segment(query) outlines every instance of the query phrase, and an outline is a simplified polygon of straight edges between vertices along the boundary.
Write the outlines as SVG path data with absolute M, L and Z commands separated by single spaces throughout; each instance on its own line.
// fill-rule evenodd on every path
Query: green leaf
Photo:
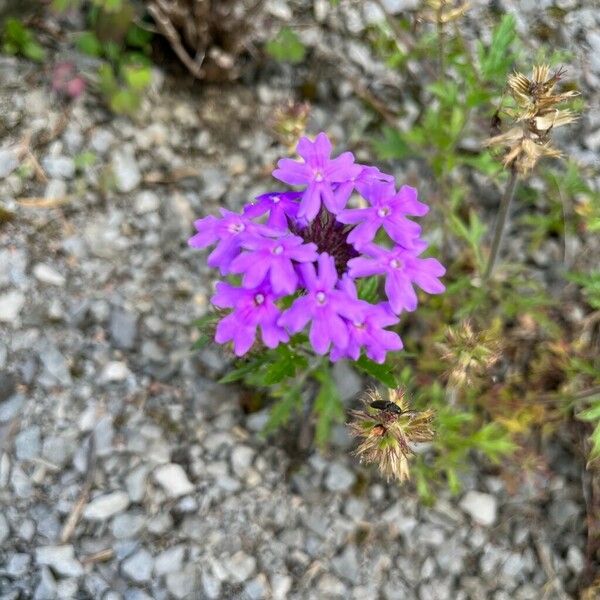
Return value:
M 295 64 L 302 62 L 305 58 L 306 50 L 296 33 L 289 27 L 285 26 L 279 32 L 275 38 L 267 43 L 265 49 L 270 56 L 279 61 Z
M 86 150 L 74 156 L 74 163 L 77 170 L 82 171 L 91 166 L 96 162 L 97 158 L 96 154 L 93 151 Z
M 131 115 L 139 108 L 140 98 L 136 92 L 128 89 L 118 89 L 112 96 L 109 101 L 110 107 L 115 113 L 122 114 Z
M 357 283 L 358 298 L 364 300 L 372 304 L 376 303 L 379 297 L 378 293 L 379 279 L 377 276 L 373 276 L 361 279 Z
M 126 42 L 128 46 L 143 49 L 141 50 L 147 51 L 150 49 L 149 44 L 153 37 L 153 33 L 134 24 L 128 29 L 126 37 Z
M 230 383 L 241 380 L 254 371 L 260 366 L 260 359 L 252 359 L 247 362 L 236 368 L 230 371 L 218 381 L 222 384 Z
M 376 379 L 390 389 L 395 389 L 398 384 L 395 376 L 391 370 L 390 367 L 385 364 L 380 364 L 376 363 L 365 356 L 361 356 L 358 361 L 353 362 L 354 366 Z
M 76 47 L 82 52 L 91 56 L 98 57 L 102 55 L 102 45 L 94 33 L 90 31 L 86 31 L 79 35 L 76 41 Z
M 516 38 L 516 20 L 514 16 L 510 14 L 505 14 L 500 23 L 493 32 L 491 44 L 487 50 L 480 45 L 479 49 L 480 71 L 484 80 L 494 82 L 504 78 L 512 66 L 514 61 L 514 53 L 510 50 Z
M 147 67 L 132 65 L 128 65 L 122 69 L 123 78 L 128 86 L 135 92 L 141 92 L 149 86 L 151 82 L 151 70 Z
M 297 387 L 285 388 L 280 397 L 270 409 L 269 418 L 264 429 L 264 433 L 269 433 L 285 425 L 290 419 L 293 413 L 299 411 L 302 405 L 301 389 Z
M 8 18 L 4 24 L 3 37 L 3 47 L 4 51 L 10 54 L 20 54 L 25 57 L 38 62 L 42 62 L 46 55 L 45 50 L 36 40 L 32 32 L 22 24 L 20 20 L 12 18 Z
M 405 138 L 404 134 L 397 130 L 390 127 L 383 127 L 383 139 L 374 140 L 374 147 L 380 159 L 384 160 L 405 158 L 411 154 L 411 149 Z

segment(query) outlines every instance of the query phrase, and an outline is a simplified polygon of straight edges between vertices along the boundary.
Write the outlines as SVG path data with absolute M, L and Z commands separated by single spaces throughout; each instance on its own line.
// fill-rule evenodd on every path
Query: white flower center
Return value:
M 324 177 L 322 172 L 321 170 L 317 170 L 315 171 L 315 175 L 314 177 L 316 182 L 322 182 Z
M 320 304 L 324 304 L 326 300 L 326 295 L 324 292 L 320 291 L 318 292 L 317 292 L 315 296 L 318 303 Z
M 389 263 L 392 268 L 397 269 L 401 268 L 403 267 L 403 263 L 402 261 L 395 258 L 389 262 Z
M 261 305 L 264 303 L 265 299 L 264 295 L 259 293 L 255 295 L 254 300 L 256 305 Z
M 378 208 L 377 215 L 382 218 L 387 216 L 390 214 L 390 210 L 388 207 L 384 207 L 379 209 Z
M 242 223 L 232 223 L 229 227 L 229 231 L 232 233 L 237 234 L 243 232 L 245 229 L 245 225 Z
M 281 198 L 279 195 L 275 195 L 271 197 L 272 202 L 276 204 L 280 202 Z
M 280 255 L 283 253 L 284 249 L 282 245 L 279 245 L 275 247 L 272 252 L 276 255 Z
M 363 329 L 364 327 L 364 323 L 362 322 L 353 322 L 354 327 L 358 328 L 359 329 Z

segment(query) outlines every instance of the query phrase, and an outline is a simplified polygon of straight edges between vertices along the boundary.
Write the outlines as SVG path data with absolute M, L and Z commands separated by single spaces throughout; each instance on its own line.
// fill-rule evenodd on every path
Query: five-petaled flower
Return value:
M 335 159 L 330 158 L 332 146 L 325 133 L 320 133 L 312 143 L 306 136 L 299 141 L 297 150 L 303 161 L 298 162 L 291 159 L 283 159 L 279 160 L 277 169 L 273 172 L 273 176 L 283 182 L 292 185 L 307 185 L 302 195 L 298 213 L 298 217 L 304 217 L 310 222 L 318 215 L 322 202 L 330 213 L 337 213 L 342 210 L 352 190 L 347 191 L 348 197 L 333 193 L 339 185 L 347 182 L 361 173 L 362 167 L 354 163 L 354 157 L 351 152 L 345 152 Z
M 446 271 L 435 258 L 420 258 L 428 244 L 420 237 L 422 228 L 408 217 L 425 215 L 429 208 L 418 200 L 416 189 L 404 185 L 397 191 L 393 178 L 374 167 L 356 164 L 350 151 L 331 159 L 332 146 L 326 135 L 320 132 L 314 142 L 302 137 L 297 150 L 303 161 L 281 159 L 273 175 L 279 180 L 294 186 L 303 186 L 302 190 L 270 192 L 259 196 L 239 214 L 222 209 L 220 218 L 209 216 L 195 222 L 197 233 L 188 243 L 197 248 L 216 247 L 208 257 L 209 266 L 219 268 L 222 274 L 239 276 L 241 287 L 223 282 L 218 283 L 212 303 L 219 308 L 232 309 L 218 324 L 215 338 L 218 343 L 232 342 L 235 353 L 240 357 L 254 345 L 258 328 L 265 346 L 273 348 L 308 327 L 310 344 L 316 353 L 329 356 L 334 361 L 344 358 L 357 360 L 362 352 L 373 361 L 384 363 L 387 352 L 401 350 L 402 342 L 398 334 L 388 329 L 398 323 L 399 313 L 416 310 L 418 299 L 414 285 L 431 294 L 441 293 L 445 289 L 439 279 Z M 382 298 L 369 302 L 361 294 L 364 277 L 372 295 L 378 288 L 377 278 L 385 276 L 386 301 Z M 359 193 L 369 204 L 364 208 L 345 208 L 353 191 Z
M 235 354 L 241 357 L 249 350 L 255 341 L 257 326 L 261 328 L 263 343 L 270 348 L 274 348 L 281 342 L 287 342 L 289 338 L 284 329 L 277 324 L 280 312 L 276 305 L 276 301 L 279 297 L 273 294 L 267 284 L 249 289 L 235 287 L 225 282 L 217 282 L 216 292 L 211 299 L 212 304 L 220 308 L 234 308 L 232 312 L 221 320 L 217 326 L 215 340 L 221 344 L 232 341 Z

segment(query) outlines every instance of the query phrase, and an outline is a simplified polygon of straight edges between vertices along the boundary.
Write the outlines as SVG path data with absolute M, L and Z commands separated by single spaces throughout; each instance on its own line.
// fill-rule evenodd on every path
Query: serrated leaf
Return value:
M 353 362 L 354 366 L 382 383 L 387 387 L 394 390 L 397 386 L 397 381 L 389 366 L 385 364 L 380 364 L 376 363 L 365 356 L 361 356 L 358 361 Z

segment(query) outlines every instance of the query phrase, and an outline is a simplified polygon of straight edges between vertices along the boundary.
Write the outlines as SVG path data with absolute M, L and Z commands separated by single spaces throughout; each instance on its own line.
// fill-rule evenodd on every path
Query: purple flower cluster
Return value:
M 372 360 L 382 364 L 388 351 L 400 350 L 403 346 L 399 335 L 385 328 L 397 324 L 400 312 L 416 310 L 418 300 L 414 285 L 431 294 L 440 294 L 445 288 L 439 279 L 446 271 L 436 259 L 419 257 L 428 245 L 420 237 L 421 227 L 408 217 L 425 215 L 429 208 L 418 200 L 415 188 L 404 186 L 397 190 L 393 178 L 374 167 L 357 164 L 350 151 L 331 159 L 332 146 L 326 135 L 321 132 L 313 142 L 304 136 L 296 148 L 302 160 L 281 159 L 272 175 L 284 183 L 302 188 L 297 191 L 270 192 L 259 196 L 239 214 L 222 209 L 220 218 L 209 216 L 195 222 L 197 233 L 189 241 L 190 246 L 197 248 L 215 247 L 208 258 L 209 266 L 219 269 L 222 275 L 236 275 L 241 285 L 219 282 L 211 302 L 217 307 L 231 310 L 217 325 L 215 340 L 219 343 L 232 342 L 236 355 L 241 356 L 253 346 L 259 327 L 263 344 L 271 349 L 308 327 L 310 344 L 319 355 L 329 354 L 332 361 L 346 358 L 357 360 L 363 352 Z M 386 300 L 373 304 L 358 297 L 356 279 L 383 275 Z M 361 208 L 345 208 L 353 192 L 362 197 L 367 205 Z

